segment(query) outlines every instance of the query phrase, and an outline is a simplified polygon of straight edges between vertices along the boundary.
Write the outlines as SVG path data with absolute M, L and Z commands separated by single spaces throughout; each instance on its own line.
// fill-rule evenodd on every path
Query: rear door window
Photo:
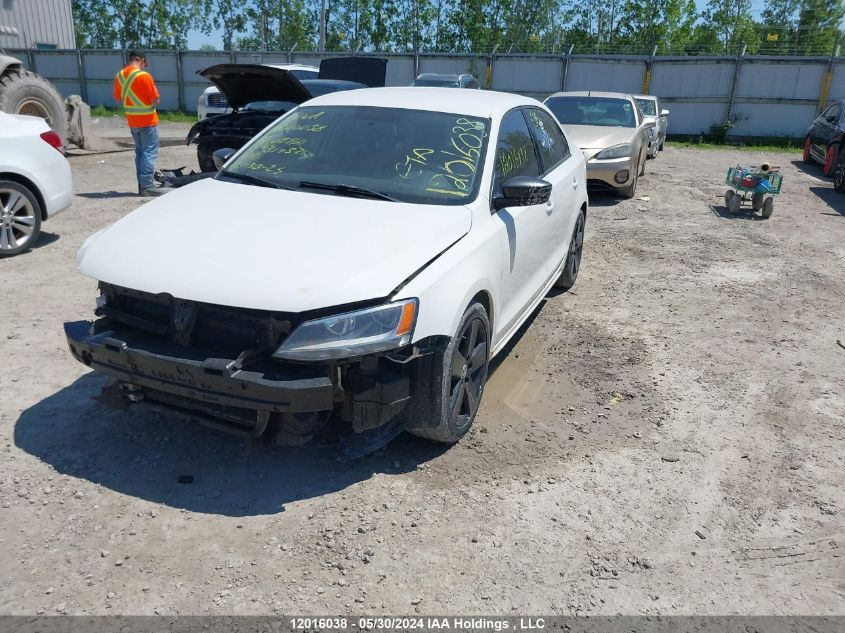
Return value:
M 541 161 L 542 175 L 546 174 L 564 161 L 570 154 L 568 146 L 556 121 L 544 111 L 538 108 L 527 108 L 524 112 Z

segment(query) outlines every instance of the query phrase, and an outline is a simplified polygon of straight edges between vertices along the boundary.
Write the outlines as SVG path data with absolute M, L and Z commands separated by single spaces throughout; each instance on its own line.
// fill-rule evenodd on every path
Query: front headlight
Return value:
M 372 308 L 314 320 L 303 323 L 295 329 L 274 354 L 278 358 L 305 361 L 320 361 L 359 356 L 398 348 L 411 342 L 417 314 L 418 299 L 409 299 Z
M 621 144 L 608 148 L 607 148 L 596 154 L 594 158 L 599 159 L 615 159 L 627 157 L 631 155 L 631 144 Z

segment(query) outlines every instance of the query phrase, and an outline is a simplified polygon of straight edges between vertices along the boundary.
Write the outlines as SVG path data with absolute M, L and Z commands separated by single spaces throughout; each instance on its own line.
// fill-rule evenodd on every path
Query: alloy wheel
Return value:
M 8 188 L 0 188 L 0 250 L 12 250 L 24 246 L 32 237 L 36 223 L 35 212 L 33 206 L 24 194 L 17 190 Z
M 480 318 L 476 317 L 465 323 L 458 335 L 459 341 L 453 353 L 451 368 L 449 413 L 455 429 L 463 429 L 471 423 L 479 407 L 487 376 L 488 368 L 488 334 L 486 326 Z
M 569 278 L 573 280 L 576 278 L 579 270 L 583 247 L 585 227 L 585 217 L 582 212 L 577 221 L 570 249 L 570 254 L 567 262 Z

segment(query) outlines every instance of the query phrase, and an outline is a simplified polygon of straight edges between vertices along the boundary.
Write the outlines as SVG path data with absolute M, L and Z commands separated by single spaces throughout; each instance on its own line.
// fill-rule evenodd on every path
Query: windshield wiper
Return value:
M 294 188 L 278 184 L 252 175 L 229 171 L 221 171 L 218 175 L 228 178 L 246 183 L 264 187 L 289 190 L 295 190 Z
M 304 188 L 317 189 L 329 191 L 344 195 L 361 197 L 394 202 L 399 202 L 399 200 L 384 193 L 357 186 L 342 184 L 334 184 L 300 181 L 299 187 Z

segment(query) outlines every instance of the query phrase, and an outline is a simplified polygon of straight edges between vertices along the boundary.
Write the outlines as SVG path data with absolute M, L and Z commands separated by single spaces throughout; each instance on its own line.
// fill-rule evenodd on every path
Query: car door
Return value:
M 494 211 L 493 221 L 498 225 L 502 254 L 501 281 L 499 303 L 499 318 L 494 321 L 497 337 L 509 332 L 527 308 L 540 293 L 550 275 L 547 265 L 549 235 L 552 231 L 553 221 L 545 203 L 533 205 L 508 207 Z M 498 133 L 491 199 L 502 195 L 502 183 L 513 177 L 520 176 L 540 177 L 541 169 L 533 141 L 521 109 L 513 109 L 503 117 Z
M 550 220 L 550 230 L 543 247 L 548 249 L 547 266 L 551 274 L 559 268 L 568 251 L 570 240 L 579 209 L 575 193 L 582 179 L 578 162 L 572 155 L 567 142 L 559 126 L 549 114 L 540 108 L 530 107 L 525 109 L 526 119 L 540 159 L 541 177 L 552 184 L 552 205 L 547 205 L 546 210 Z

